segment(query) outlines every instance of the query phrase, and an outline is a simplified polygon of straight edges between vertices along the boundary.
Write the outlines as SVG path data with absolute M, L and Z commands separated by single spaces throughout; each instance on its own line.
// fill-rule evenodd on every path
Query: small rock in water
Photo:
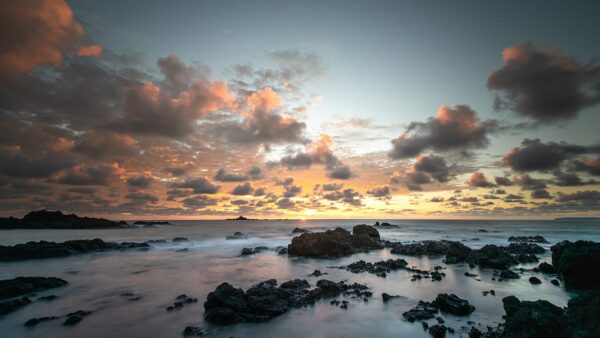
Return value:
M 183 334 L 185 336 L 202 336 L 207 334 L 207 332 L 203 329 L 199 327 L 192 326 L 188 326 L 184 329 Z
M 435 338 L 442 338 L 446 336 L 447 327 L 444 327 L 446 326 L 439 324 L 437 324 L 430 327 L 429 330 L 430 335 Z
M 47 321 L 58 319 L 60 317 L 52 316 L 45 316 L 47 317 L 33 318 L 30 319 L 24 323 L 24 326 L 29 327 L 35 326 L 36 325 L 42 322 Z
M 47 295 L 49 296 L 44 296 L 37 299 L 39 300 L 46 301 L 50 301 L 54 300 L 59 297 L 55 295 Z
M 556 286 L 560 286 L 560 282 L 556 279 L 552 279 L 551 282 L 552 284 Z
M 386 293 L 382 293 L 382 296 L 383 302 L 387 302 L 394 298 L 401 297 L 398 295 L 390 295 Z
M 313 276 L 318 277 L 322 275 L 326 274 L 328 273 L 323 273 L 319 270 L 315 270 L 309 275 Z
M 194 303 L 198 301 L 196 298 L 190 297 L 184 294 L 183 294 L 176 297 L 176 301 L 171 305 L 166 308 L 167 311 L 172 311 L 176 309 L 181 308 L 185 305 L 184 304 Z
M 75 312 L 67 314 L 67 318 L 63 323 L 64 326 L 70 326 L 75 325 L 82 321 L 84 317 L 88 316 L 92 312 L 80 310 Z
M 540 284 L 542 283 L 540 279 L 534 276 L 533 276 L 529 278 L 529 282 L 532 284 L 537 285 L 535 284 Z

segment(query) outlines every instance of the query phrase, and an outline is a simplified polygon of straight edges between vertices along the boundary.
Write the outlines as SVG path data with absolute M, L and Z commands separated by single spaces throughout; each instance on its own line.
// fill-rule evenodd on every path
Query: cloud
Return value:
M 389 186 L 380 186 L 382 187 L 377 187 L 367 190 L 367 194 L 377 198 L 382 198 L 386 199 L 391 197 L 391 190 Z
M 327 177 L 334 179 L 346 180 L 352 178 L 353 174 L 349 166 L 347 165 L 337 165 L 327 170 L 327 174 L 326 172 Z
M 586 191 L 580 191 L 568 194 L 560 194 L 557 201 L 562 202 L 574 202 L 582 204 L 600 204 L 600 191 L 584 190 Z
M 70 158 L 59 156 L 54 156 L 49 154 L 45 154 L 37 156 L 30 156 L 23 154 L 7 154 L 0 152 L 0 174 L 12 177 L 48 177 L 56 173 L 61 170 L 71 167 L 73 162 Z
M 489 182 L 483 173 L 479 172 L 473 172 L 467 182 L 471 187 L 492 187 L 496 185 L 491 182 Z
M 298 186 L 291 184 L 287 185 L 284 185 L 284 189 L 283 196 L 286 197 L 294 197 L 301 193 L 302 189 L 301 186 Z
M 520 185 L 523 190 L 538 190 L 545 189 L 547 185 L 545 181 L 540 179 L 537 179 L 533 178 L 527 174 L 522 174 L 514 178 L 514 182 Z
M 510 179 L 506 177 L 502 177 L 496 176 L 494 179 L 497 185 L 502 186 L 509 186 L 513 185 L 513 183 Z
M 575 162 L 574 164 L 575 170 L 581 171 L 585 171 L 591 175 L 598 176 L 600 176 L 600 157 L 593 159 L 583 159 Z
M 546 171 L 558 169 L 564 160 L 571 158 L 575 156 L 593 152 L 600 152 L 600 146 L 583 146 L 568 144 L 563 142 L 559 143 L 552 142 L 544 143 L 537 139 L 524 139 L 521 144 L 521 147 L 513 147 L 502 159 L 503 164 L 508 166 L 514 170 L 523 172 L 538 171 Z
M 209 206 L 217 205 L 218 204 L 218 200 L 210 197 L 206 195 L 197 195 L 190 197 L 186 198 L 181 201 L 183 206 L 187 208 L 190 208 L 195 210 L 199 209 L 203 209 Z
M 50 64 L 56 67 L 60 66 L 66 54 L 76 54 L 82 56 L 98 56 L 102 51 L 102 47 L 98 45 L 83 46 L 85 36 L 83 27 L 74 18 L 72 10 L 64 0 L 43 0 L 41 1 L 0 1 L 0 8 L 0 53 L 0 75 L 11 75 L 28 72 L 39 65 Z
M 241 175 L 237 174 L 227 173 L 224 168 L 220 168 L 217 173 L 214 177 L 215 180 L 222 182 L 240 182 L 244 181 L 248 179 L 248 176 L 243 174 Z
M 558 186 L 564 186 L 562 187 L 573 186 L 578 186 L 590 184 L 598 184 L 599 182 L 592 180 L 585 181 L 580 178 L 577 174 L 573 173 L 555 172 L 554 175 L 554 179 L 553 183 Z
M 454 107 L 442 106 L 439 109 L 436 117 L 431 118 L 426 122 L 412 122 L 403 134 L 391 141 L 393 148 L 389 153 L 389 157 L 396 159 L 401 159 L 415 156 L 427 149 L 438 151 L 463 150 L 474 148 L 483 148 L 489 144 L 488 135 L 497 129 L 497 122 L 490 120 L 482 121 L 477 117 L 477 113 L 468 106 L 464 105 L 459 105 Z
M 87 132 L 82 140 L 73 147 L 75 151 L 86 155 L 93 158 L 103 158 L 119 156 L 129 156 L 134 155 L 140 151 L 135 140 L 130 135 L 115 133 L 107 131 L 100 131 L 92 130 Z
M 201 177 L 194 179 L 188 179 L 182 182 L 178 183 L 174 183 L 172 186 L 176 188 L 187 189 L 192 189 L 194 194 L 214 194 L 219 191 L 220 187 L 215 185 L 209 181 L 206 177 Z
M 111 165 L 105 164 L 95 166 L 89 166 L 79 165 L 69 169 L 65 172 L 57 179 L 57 183 L 72 185 L 108 185 L 115 176 L 120 173 L 121 169 L 115 164 Z
M 135 193 L 130 193 L 124 197 L 132 200 L 155 203 L 159 201 L 158 197 L 154 195 L 146 193 L 137 192 Z
M 252 185 L 248 182 L 245 182 L 245 183 L 238 185 L 231 191 L 231 194 L 236 195 L 249 195 L 253 193 L 254 189 Z
M 140 188 L 146 188 L 150 186 L 154 181 L 154 177 L 149 173 L 144 173 L 143 175 L 135 176 L 131 177 L 126 180 L 127 184 L 133 187 Z
M 414 165 L 414 171 L 419 172 L 424 172 L 430 175 L 439 182 L 446 182 L 450 173 L 450 169 L 443 157 L 434 154 L 430 154 L 426 156 L 418 156 Z
M 362 201 L 361 199 L 362 197 L 360 193 L 350 188 L 349 188 L 342 190 L 342 202 L 355 206 L 362 206 Z
M 265 188 L 257 188 L 254 192 L 254 196 L 259 197 L 259 196 L 263 196 L 267 194 L 267 192 Z
M 536 199 L 549 199 L 553 198 L 547 190 L 543 189 L 538 189 L 531 192 L 531 198 Z
M 487 81 L 487 85 L 489 89 L 502 92 L 503 96 L 497 97 L 496 108 L 508 108 L 523 116 L 531 118 L 542 123 L 550 123 L 573 118 L 577 115 L 580 110 L 600 102 L 600 68 L 594 64 L 582 64 L 572 57 L 564 55 L 559 49 L 543 46 L 534 46 L 531 42 L 510 47 L 503 50 L 503 66 L 490 74 Z

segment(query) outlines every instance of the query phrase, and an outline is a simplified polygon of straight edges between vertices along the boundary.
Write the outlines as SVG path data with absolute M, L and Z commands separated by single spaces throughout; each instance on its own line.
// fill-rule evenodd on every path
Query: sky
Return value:
M 600 215 L 600 72 L 600 26 L 596 17 L 600 7 L 597 1 L 482 1 L 163 1 L 33 0 L 0 2 L 0 216 L 17 216 L 42 208 L 117 219 L 218 219 L 242 215 L 255 218 L 497 218 L 532 219 Z

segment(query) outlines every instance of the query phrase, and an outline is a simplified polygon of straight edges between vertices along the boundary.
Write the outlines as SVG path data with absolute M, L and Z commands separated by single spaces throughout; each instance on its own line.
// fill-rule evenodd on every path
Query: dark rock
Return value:
M 579 289 L 596 289 L 600 288 L 600 274 L 597 269 L 600 264 L 600 243 L 589 241 L 579 241 L 575 242 L 563 241 L 551 247 L 552 255 L 552 264 L 562 275 L 567 287 Z
M 64 326 L 70 326 L 75 325 L 81 321 L 82 321 L 84 317 L 85 317 L 92 313 L 88 311 L 79 310 L 79 311 L 74 312 L 66 315 L 66 319 L 63 323 Z
M 600 337 L 600 321 L 598 320 L 600 317 L 600 290 L 582 292 L 578 297 L 571 299 L 568 303 L 568 307 L 566 311 L 567 324 L 568 330 L 573 338 L 594 337 Z
M 503 337 L 557 337 L 555 338 L 570 337 L 566 328 L 566 321 L 564 317 L 564 313 L 562 309 L 544 300 L 530 301 L 519 301 L 515 296 L 510 296 L 502 299 L 505 312 L 506 312 Z
M 263 246 L 258 246 L 260 247 L 250 248 L 243 248 L 241 251 L 241 255 L 243 256 L 256 254 L 266 250 L 268 250 L 268 248 Z
M 482 337 L 483 333 L 480 330 L 475 327 L 471 327 L 468 333 L 469 338 L 478 338 Z
M 43 241 L 35 242 L 30 242 L 19 244 L 12 246 L 0 246 L 0 261 L 11 261 L 46 258 L 63 257 L 78 254 L 87 253 L 105 250 L 130 249 L 137 248 L 148 248 L 151 246 L 147 243 L 140 243 L 124 242 L 120 244 L 113 242 L 105 242 L 100 239 L 94 239 L 92 240 L 73 240 L 60 243 Z
M 53 277 L 17 277 L 9 280 L 0 280 L 0 299 L 11 298 L 27 294 L 33 292 L 43 291 L 48 289 L 60 287 L 68 284 L 68 282 L 59 278 Z
M 380 277 L 386 277 L 387 273 L 392 271 L 401 269 L 405 269 L 408 264 L 404 259 L 390 259 L 386 261 L 381 261 L 374 263 L 368 263 L 362 260 L 353 263 L 347 266 L 346 269 L 351 272 L 356 273 L 367 272 L 376 275 Z
M 324 274 L 325 274 L 327 273 L 323 273 L 319 270 L 315 270 L 309 275 L 313 276 L 318 277 Z
M 171 305 L 166 308 L 167 311 L 172 311 L 176 309 L 182 308 L 185 304 L 194 303 L 198 301 L 196 298 L 190 297 L 184 294 L 183 294 L 176 297 L 176 301 Z
M 534 276 L 533 276 L 529 278 L 529 281 L 530 283 L 535 285 L 540 284 L 543 282 L 538 278 Z
M 483 229 L 482 229 L 478 229 L 477 232 L 482 233 L 486 233 L 490 231 Z
M 46 301 L 50 301 L 54 300 L 59 297 L 55 295 L 50 295 L 46 296 L 40 297 L 36 300 Z
M 421 322 L 423 328 L 426 332 L 429 328 L 429 324 L 427 322 L 423 321 L 424 322 Z
M 465 271 L 464 276 L 469 277 L 475 277 L 479 276 L 477 274 L 473 274 L 468 272 L 466 272 Z
M 541 272 L 547 274 L 556 274 L 557 272 L 556 268 L 552 265 L 548 263 L 544 262 L 543 262 L 539 264 L 538 269 Z
M 383 248 L 383 245 L 378 241 L 364 234 L 360 235 L 353 235 L 341 228 L 337 228 L 334 230 L 329 230 L 325 232 L 313 233 L 305 233 L 292 239 L 291 243 L 288 247 L 288 254 L 291 255 L 318 258 L 326 258 L 347 256 L 359 252 L 365 252 L 370 250 Z
M 377 222 L 373 225 L 376 227 L 391 228 L 397 228 L 400 226 L 392 224 L 386 222 L 382 222 L 380 225 L 379 222 Z
M 426 320 L 436 317 L 438 313 L 438 308 L 433 304 L 429 302 L 419 301 L 415 307 L 408 311 L 403 313 L 403 317 L 410 322 Z
M 448 247 L 446 253 L 445 264 L 452 264 L 465 262 L 473 250 L 459 242 L 449 242 Z
M 229 240 L 243 239 L 247 239 L 248 237 L 249 236 L 241 232 L 235 232 L 233 233 L 235 234 L 226 236 L 226 239 Z
M 32 318 L 28 320 L 24 323 L 24 326 L 29 327 L 35 326 L 42 322 L 59 319 L 58 318 L 60 317 L 52 316 L 44 316 L 46 317 Z
M 311 232 L 309 230 L 301 228 L 296 227 L 296 228 L 293 229 L 292 234 L 305 233 Z
M 540 245 L 533 243 L 527 243 L 521 242 L 519 243 L 511 243 L 507 248 L 507 252 L 511 253 L 512 254 L 541 254 L 547 251 Z
M 445 323 L 445 320 L 443 318 L 438 316 L 438 317 L 435 318 L 438 323 L 441 324 Z
M 539 235 L 534 235 L 536 236 L 510 236 L 508 239 L 509 242 L 524 242 L 543 243 L 549 243 L 545 238 Z
M 510 279 L 519 279 L 520 277 L 521 276 L 517 273 L 511 270 L 504 270 L 500 272 L 499 276 L 500 278 L 505 280 Z
M 478 250 L 473 250 L 467 259 L 467 262 L 477 265 L 484 268 L 500 269 L 504 270 L 509 268 L 509 267 L 518 263 L 518 261 L 503 248 L 495 245 L 488 244 Z
M 192 326 L 188 326 L 184 329 L 183 334 L 185 336 L 203 336 L 207 334 L 207 332 L 203 329 L 199 327 Z
M 287 254 L 288 252 L 288 251 L 287 247 L 283 246 L 277 246 L 275 250 L 277 254 L 282 255 Z
M 394 298 L 401 297 L 398 295 L 390 295 L 386 293 L 382 293 L 382 298 L 383 302 L 387 302 Z
M 249 322 L 264 321 L 288 311 L 289 308 L 311 305 L 319 298 L 334 297 L 341 294 L 354 296 L 363 298 L 372 295 L 366 286 L 359 284 L 346 284 L 342 282 L 336 283 L 326 280 L 319 280 L 315 289 L 309 290 L 309 283 L 304 280 L 295 280 L 284 283 L 278 287 L 276 280 L 272 279 L 258 284 L 250 288 L 245 292 L 241 289 L 236 289 L 227 283 L 223 283 L 207 296 L 207 300 L 204 304 L 205 310 L 205 319 L 210 322 L 224 325 L 242 322 Z
M 188 238 L 184 237 L 176 237 L 172 239 L 172 242 L 188 242 L 189 240 Z
M 27 214 L 21 219 L 12 217 L 6 218 L 0 218 L 0 229 L 43 229 L 47 228 L 52 229 L 77 229 L 110 228 L 119 228 L 123 225 L 106 219 L 98 218 L 80 217 L 74 214 L 64 214 L 59 211 L 48 211 L 43 209 L 38 211 L 32 211 Z
M 11 312 L 23 307 L 27 305 L 32 303 L 32 301 L 27 297 L 21 297 L 23 298 L 18 298 L 2 302 L 0 302 L 0 315 L 4 315 Z
M 431 326 L 428 331 L 431 336 L 435 338 L 442 338 L 446 336 L 447 327 L 444 327 L 446 326 L 440 324 L 436 324 L 436 325 Z
M 394 254 L 397 254 L 413 256 L 424 256 L 422 255 L 432 256 L 443 255 L 447 253 L 448 247 L 450 241 L 439 241 L 428 240 L 414 243 L 390 243 L 391 250 L 389 251 Z
M 363 225 L 357 225 L 353 227 L 353 231 L 352 232 L 353 236 L 358 236 L 365 235 L 374 239 L 380 239 L 380 235 L 379 233 L 374 227 L 367 225 L 361 224 Z
M 454 294 L 439 294 L 436 298 L 432 303 L 434 306 L 438 307 L 441 311 L 450 313 L 455 315 L 462 316 L 468 315 L 474 311 L 475 307 L 472 305 L 470 305 L 468 301 L 460 298 Z
M 552 279 L 550 282 L 554 285 L 556 286 L 560 286 L 560 282 L 556 279 Z
M 134 225 L 152 226 L 161 225 L 171 225 L 171 223 L 167 221 L 138 221 L 134 222 Z

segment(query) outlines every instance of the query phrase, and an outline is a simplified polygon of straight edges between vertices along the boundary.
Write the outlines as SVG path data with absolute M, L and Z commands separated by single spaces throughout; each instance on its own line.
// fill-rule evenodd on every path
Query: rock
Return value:
M 564 313 L 562 309 L 544 300 L 530 301 L 519 301 L 515 296 L 510 296 L 502 299 L 505 312 L 506 312 L 503 337 L 557 337 L 555 338 L 570 337 L 566 328 L 566 321 L 564 317 Z
M 245 239 L 249 238 L 247 237 L 249 236 L 241 232 L 235 232 L 233 233 L 235 234 L 226 236 L 226 239 L 229 240 Z
M 429 324 L 427 322 L 423 321 L 422 323 L 421 321 L 421 324 L 423 328 L 423 330 L 427 331 L 429 328 Z
M 151 246 L 147 243 L 142 243 L 124 242 L 120 244 L 113 242 L 105 242 L 100 239 L 94 239 L 92 240 L 73 240 L 60 243 L 44 241 L 23 243 L 12 246 L 0 246 L 0 261 L 12 261 L 34 259 L 62 257 L 78 254 L 87 253 L 105 250 L 111 250 L 141 248 L 148 248 Z
M 138 221 L 134 222 L 134 225 L 142 225 L 148 227 L 148 226 L 165 225 L 171 225 L 171 223 L 167 221 Z
M 184 329 L 183 334 L 185 336 L 203 336 L 207 334 L 207 332 L 203 329 L 199 327 L 192 326 L 188 326 Z
M 182 308 L 185 304 L 194 303 L 198 301 L 196 298 L 190 297 L 184 294 L 183 294 L 176 297 L 176 301 L 171 305 L 166 308 L 167 311 L 172 311 L 179 308 Z
M 287 254 L 288 252 L 288 251 L 287 247 L 283 246 L 277 246 L 275 250 L 277 254 L 282 255 Z
M 541 254 L 547 251 L 540 245 L 533 243 L 527 243 L 521 242 L 519 243 L 511 243 L 507 248 L 507 252 L 511 253 L 512 254 Z
M 459 242 L 449 242 L 446 253 L 445 264 L 452 264 L 465 262 L 473 250 L 463 244 Z
M 241 255 L 243 256 L 256 254 L 266 250 L 268 250 L 268 248 L 263 246 L 258 246 L 260 247 L 250 248 L 243 248 L 241 251 Z
M 373 225 L 376 227 L 393 228 L 397 228 L 400 226 L 392 224 L 386 222 L 382 222 L 380 225 L 379 222 L 377 222 Z
M 477 274 L 473 274 L 468 272 L 466 272 L 465 271 L 464 276 L 469 277 L 475 277 L 479 276 Z
M 327 258 L 347 256 L 359 252 L 365 252 L 370 250 L 383 248 L 383 244 L 367 235 L 353 235 L 341 228 L 337 228 L 334 230 L 329 230 L 325 232 L 313 233 L 305 233 L 292 239 L 291 244 L 288 245 L 288 254 L 291 255 L 318 258 Z
M 490 231 L 483 229 L 482 229 L 478 229 L 477 232 L 482 233 L 486 233 Z
M 475 327 L 471 327 L 468 333 L 469 338 L 478 338 L 482 337 L 483 333 L 480 330 Z
M 44 316 L 46 317 L 32 318 L 28 320 L 24 323 L 24 326 L 29 327 L 35 326 L 42 322 L 59 319 L 58 318 L 60 317 L 52 316 Z
M 536 236 L 510 236 L 508 239 L 509 242 L 524 242 L 543 243 L 549 243 L 545 238 L 539 235 L 534 235 Z
M 223 283 L 207 296 L 207 300 L 204 304 L 205 310 L 205 319 L 209 322 L 224 325 L 242 322 L 253 322 L 266 320 L 286 312 L 291 308 L 312 305 L 318 298 L 334 297 L 341 294 L 364 298 L 372 295 L 366 286 L 357 283 L 349 284 L 342 282 L 336 283 L 326 280 L 319 280 L 315 289 L 309 290 L 310 285 L 304 280 L 294 280 L 284 283 L 278 287 L 276 280 L 272 279 L 258 284 L 250 288 L 245 292 L 241 289 L 237 289 L 227 283 Z
M 27 297 L 21 297 L 23 298 L 18 298 L 2 302 L 0 302 L 0 315 L 4 315 L 11 312 L 23 307 L 27 305 L 32 303 L 32 301 Z
M 560 286 L 560 282 L 556 279 L 552 279 L 550 282 L 554 285 L 556 286 Z
M 438 308 L 433 304 L 429 302 L 419 301 L 415 307 L 408 311 L 403 313 L 403 317 L 410 322 L 426 320 L 436 317 L 438 313 Z
M 387 273 L 396 270 L 405 269 L 408 264 L 404 259 L 390 259 L 386 261 L 381 261 L 374 263 L 368 263 L 362 260 L 353 263 L 347 266 L 346 269 L 351 272 L 356 273 L 367 272 L 376 275 L 380 277 L 386 277 Z
M 541 272 L 547 274 L 556 274 L 557 272 L 556 268 L 552 265 L 548 263 L 544 262 L 543 262 L 539 264 L 538 269 Z
M 386 293 L 382 293 L 382 298 L 383 302 L 387 302 L 394 298 L 401 297 L 398 295 L 390 295 Z
M 378 231 L 374 227 L 367 225 L 361 224 L 363 225 L 357 225 L 353 227 L 353 231 L 352 232 L 353 236 L 358 236 L 365 235 L 371 238 L 376 239 L 380 239 L 380 235 Z
M 597 268 L 600 264 L 600 243 L 589 241 L 579 241 L 573 242 L 567 241 L 563 241 L 551 247 L 552 257 L 552 265 L 562 274 L 566 286 L 570 288 L 581 289 L 596 289 L 600 288 L 600 273 L 598 273 Z
M 428 331 L 431 336 L 435 338 L 442 338 L 446 336 L 447 327 L 444 327 L 446 326 L 440 324 L 436 324 L 436 325 L 431 326 Z
M 413 256 L 424 256 L 422 255 L 433 256 L 442 255 L 446 254 L 448 249 L 449 241 L 439 241 L 428 240 L 419 242 L 402 244 L 404 243 L 392 243 L 389 245 L 391 248 L 390 253 L 397 254 Z
M 518 261 L 503 248 L 495 245 L 488 244 L 478 250 L 473 250 L 467 259 L 467 262 L 477 265 L 484 268 L 500 269 L 503 270 L 508 269 L 509 267 L 518 263 Z
M 111 221 L 106 219 L 98 218 L 80 217 L 74 214 L 64 214 L 59 211 L 48 211 L 43 209 L 38 211 L 32 211 L 27 214 L 21 219 L 12 217 L 6 218 L 0 218 L 0 229 L 82 229 L 105 228 L 118 228 L 124 226 L 118 222 Z
M 79 310 L 79 311 L 74 312 L 66 315 L 66 319 L 63 323 L 64 326 L 71 326 L 75 325 L 81 321 L 85 317 L 92 313 L 88 311 Z
M 188 238 L 184 237 L 176 237 L 172 239 L 172 242 L 176 242 L 174 243 L 181 242 L 188 242 L 189 240 Z
M 309 230 L 301 228 L 296 227 L 296 228 L 293 229 L 292 234 L 306 233 L 310 232 Z
M 319 270 L 315 270 L 309 275 L 313 276 L 318 277 L 324 274 L 325 274 L 327 273 L 323 273 Z
M 36 300 L 46 301 L 50 301 L 54 300 L 59 297 L 55 295 L 50 295 L 46 296 L 40 297 Z
M 437 298 L 431 303 L 435 306 L 438 307 L 440 311 L 447 312 L 459 316 L 463 316 L 468 315 L 474 311 L 475 307 L 472 305 L 470 305 L 468 301 L 460 298 L 454 294 L 447 294 L 438 294 Z
M 534 285 L 540 284 L 543 282 L 540 279 L 534 276 L 533 276 L 529 278 L 529 282 Z
M 59 278 L 53 277 L 18 277 L 8 280 L 0 280 L 0 299 L 12 298 L 34 292 L 44 291 L 45 290 L 60 287 L 68 284 L 68 282 Z
M 520 277 L 521 276 L 517 273 L 511 270 L 509 270 L 507 269 L 500 272 L 499 276 L 500 278 L 505 280 L 510 279 L 519 279 Z
M 566 317 L 568 330 L 574 338 L 593 337 L 600 337 L 600 321 L 597 319 L 600 318 L 600 291 L 595 290 L 581 293 L 578 297 L 569 300 L 566 312 Z

